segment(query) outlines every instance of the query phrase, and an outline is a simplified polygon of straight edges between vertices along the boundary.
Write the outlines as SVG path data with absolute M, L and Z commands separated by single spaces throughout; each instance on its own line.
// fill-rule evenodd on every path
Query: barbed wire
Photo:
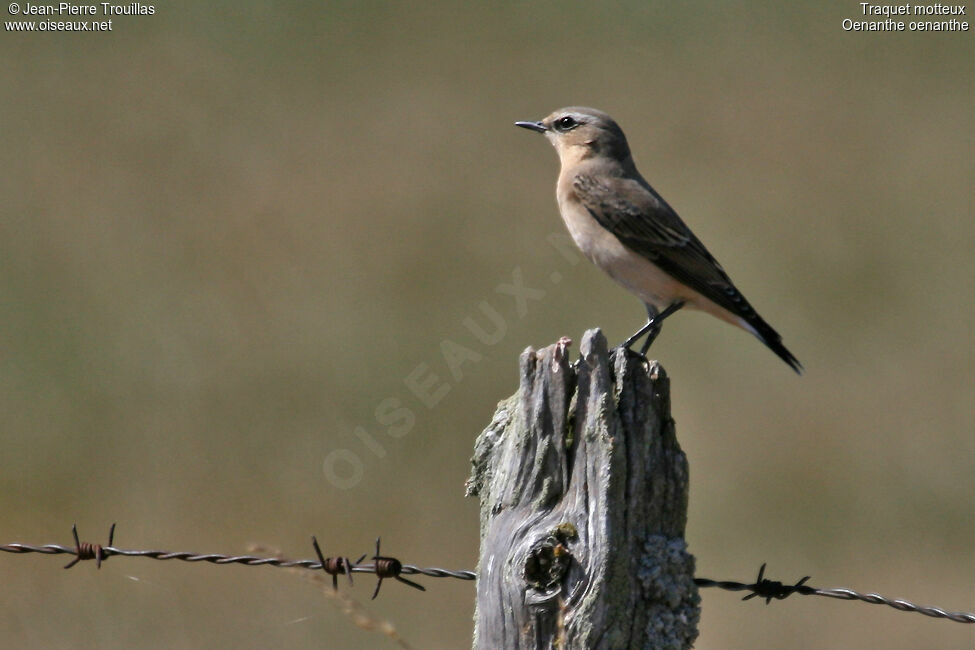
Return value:
M 372 598 L 376 598 L 384 579 L 394 579 L 421 591 L 427 590 L 421 585 L 402 576 L 407 575 L 421 575 L 434 578 L 451 578 L 469 581 L 477 580 L 477 572 L 466 570 L 451 570 L 440 568 L 424 568 L 402 563 L 398 558 L 380 555 L 380 539 L 376 538 L 376 547 L 371 563 L 362 563 L 367 556 L 363 555 L 353 562 L 346 556 L 325 557 L 316 538 L 311 538 L 318 560 L 262 556 L 124 549 L 113 547 L 115 524 L 111 525 L 107 545 L 80 541 L 76 526 L 72 526 L 74 546 L 54 544 L 35 545 L 20 543 L 0 544 L 0 551 L 16 554 L 36 553 L 53 555 L 64 554 L 75 556 L 64 568 L 69 569 L 84 560 L 95 560 L 97 568 L 112 556 L 141 557 L 158 560 L 176 560 L 188 562 L 205 562 L 219 565 L 234 564 L 323 571 L 332 577 L 333 588 L 337 588 L 338 575 L 345 575 L 351 584 L 353 573 L 370 573 L 379 577 Z M 794 594 L 818 596 L 887 606 L 899 611 L 914 612 L 930 617 L 968 624 L 975 624 L 975 613 L 949 611 L 938 607 L 920 605 L 901 599 L 893 599 L 874 593 L 863 593 L 847 588 L 816 588 L 805 583 L 811 578 L 807 575 L 791 585 L 765 578 L 766 564 L 762 563 L 756 581 L 751 583 L 703 578 L 694 578 L 697 587 L 750 592 L 741 599 L 764 598 L 767 605 L 773 600 L 782 600 Z
M 369 573 L 379 576 L 375 597 L 384 578 L 392 578 L 425 592 L 424 586 L 401 577 L 405 575 L 420 575 L 436 578 L 452 578 L 472 581 L 476 579 L 476 573 L 472 571 L 443 569 L 434 567 L 425 568 L 403 563 L 395 557 L 380 555 L 380 538 L 376 539 L 376 551 L 371 563 L 362 563 L 366 556 L 362 556 L 354 563 L 343 557 L 327 558 L 323 556 L 316 538 L 311 538 L 319 560 L 244 555 L 232 555 L 216 553 L 205 554 L 183 551 L 145 550 L 122 549 L 113 546 L 116 525 L 112 523 L 107 545 L 80 541 L 76 525 L 71 526 L 75 546 L 55 544 L 36 545 L 20 543 L 0 544 L 0 551 L 17 554 L 34 553 L 55 555 L 64 554 L 76 557 L 63 568 L 70 569 L 82 560 L 95 560 L 98 568 L 109 558 L 114 556 L 141 557 L 157 560 L 175 560 L 187 562 L 205 562 L 219 565 L 238 564 L 249 566 L 271 566 L 281 568 L 302 568 L 312 570 L 323 570 L 335 578 L 340 573 L 347 573 L 351 579 L 351 573 Z
M 756 582 L 750 584 L 730 581 L 717 581 L 704 578 L 696 578 L 695 583 L 700 587 L 715 587 L 730 591 L 750 591 L 742 600 L 747 600 L 755 597 L 766 598 L 766 605 L 773 599 L 781 600 L 793 594 L 820 596 L 844 600 L 857 600 L 871 604 L 885 605 L 900 611 L 915 612 L 929 617 L 950 620 L 956 622 L 970 624 L 975 623 L 975 613 L 961 612 L 953 612 L 937 607 L 918 605 L 902 599 L 893 599 L 874 593 L 862 593 L 846 588 L 833 588 L 825 589 L 813 587 L 805 584 L 809 576 L 804 577 L 792 585 L 766 579 L 764 575 L 766 564 L 762 563 Z

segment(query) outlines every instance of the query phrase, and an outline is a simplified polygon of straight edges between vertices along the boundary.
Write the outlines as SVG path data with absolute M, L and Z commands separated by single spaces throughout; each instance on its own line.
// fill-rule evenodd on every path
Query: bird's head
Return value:
M 605 113 L 595 109 L 583 107 L 569 107 L 557 110 L 540 121 L 522 121 L 514 123 L 518 126 L 544 134 L 554 146 L 563 162 L 580 160 L 594 156 L 604 156 L 622 162 L 630 158 L 630 151 L 624 133 L 613 119 Z

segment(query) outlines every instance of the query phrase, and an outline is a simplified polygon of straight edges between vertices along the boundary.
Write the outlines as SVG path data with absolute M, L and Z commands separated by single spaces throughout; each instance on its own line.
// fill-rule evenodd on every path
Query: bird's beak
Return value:
M 514 125 L 524 128 L 535 131 L 540 133 L 544 133 L 549 130 L 541 121 L 517 121 Z

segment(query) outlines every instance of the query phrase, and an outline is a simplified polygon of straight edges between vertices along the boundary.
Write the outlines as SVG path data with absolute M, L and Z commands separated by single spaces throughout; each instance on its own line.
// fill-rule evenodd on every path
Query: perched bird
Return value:
M 590 260 L 645 303 L 648 314 L 648 322 L 621 345 L 627 349 L 646 334 L 641 353 L 645 354 L 660 331 L 663 320 L 685 306 L 702 310 L 753 334 L 799 374 L 802 365 L 782 344 L 780 335 L 762 319 L 738 290 L 720 265 L 670 206 L 637 171 L 624 132 L 609 115 L 591 108 L 570 107 L 558 110 L 542 120 L 515 122 L 517 126 L 544 134 L 555 148 L 562 163 L 557 185 L 557 198 L 561 215 L 575 243 Z

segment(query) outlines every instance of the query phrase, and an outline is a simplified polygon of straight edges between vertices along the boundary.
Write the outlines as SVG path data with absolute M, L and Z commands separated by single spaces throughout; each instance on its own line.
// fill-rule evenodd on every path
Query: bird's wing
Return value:
M 600 224 L 614 234 L 624 245 L 653 263 L 679 281 L 720 306 L 750 322 L 758 316 L 733 283 L 720 265 L 668 204 L 649 187 L 633 179 L 618 177 L 598 178 L 585 174 L 578 174 L 573 180 L 573 189 L 577 198 Z

